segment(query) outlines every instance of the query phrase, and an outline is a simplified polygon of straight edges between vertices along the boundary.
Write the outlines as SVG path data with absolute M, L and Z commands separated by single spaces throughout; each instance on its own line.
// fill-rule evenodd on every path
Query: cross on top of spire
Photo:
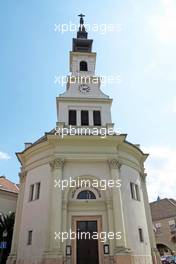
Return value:
M 84 19 L 82 18 L 86 16 L 81 13 L 82 14 L 78 15 L 80 18 L 80 25 L 83 25 L 84 23 Z

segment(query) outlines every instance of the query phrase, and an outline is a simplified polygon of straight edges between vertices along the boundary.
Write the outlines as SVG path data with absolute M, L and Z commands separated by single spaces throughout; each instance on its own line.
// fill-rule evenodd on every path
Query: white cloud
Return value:
M 151 201 L 156 200 L 158 195 L 162 198 L 175 198 L 176 200 L 176 149 L 168 147 L 160 146 L 153 146 L 145 149 L 149 154 L 150 152 L 150 157 L 148 161 L 146 163 L 146 170 L 148 174 L 147 185 L 148 189 L 149 199 Z
M 10 159 L 10 157 L 7 153 L 0 151 L 0 160 L 6 160 Z
M 176 4 L 175 0 L 161 0 L 161 11 L 150 16 L 149 19 L 149 23 L 151 27 L 151 30 L 153 30 L 155 36 L 158 36 L 161 41 L 166 43 L 170 42 L 175 42 L 176 40 Z

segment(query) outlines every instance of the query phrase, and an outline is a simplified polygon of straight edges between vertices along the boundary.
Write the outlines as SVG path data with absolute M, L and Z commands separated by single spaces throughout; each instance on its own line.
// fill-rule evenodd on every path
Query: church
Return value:
M 161 263 L 156 246 L 148 200 L 146 185 L 146 174 L 144 168 L 144 164 L 149 154 L 143 153 L 139 146 L 128 142 L 126 134 L 117 134 L 114 130 L 114 125 L 111 118 L 111 111 L 112 99 L 101 91 L 101 77 L 95 77 L 96 53 L 92 51 L 93 40 L 88 38 L 88 34 L 84 25 L 84 16 L 80 14 L 80 24 L 76 38 L 73 38 L 72 49 L 70 53 L 70 74 L 68 78 L 65 92 L 56 98 L 57 116 L 56 128 L 49 132 L 33 143 L 26 143 L 23 151 L 16 154 L 21 165 L 20 178 L 20 190 L 18 200 L 11 252 L 8 258 L 8 264 L 122 264 L 154 264 Z

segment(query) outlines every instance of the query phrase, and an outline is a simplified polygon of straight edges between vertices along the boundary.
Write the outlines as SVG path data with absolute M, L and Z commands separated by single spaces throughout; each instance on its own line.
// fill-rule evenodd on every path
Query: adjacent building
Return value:
M 66 91 L 57 98 L 57 128 L 47 133 L 33 144 L 27 144 L 25 149 L 17 154 L 22 167 L 20 174 L 20 188 L 11 253 L 8 260 L 8 264 L 50 264 L 54 263 L 61 264 L 65 263 L 76 264 L 108 264 L 112 263 L 129 264 L 146 264 L 159 263 L 148 200 L 146 186 L 146 174 L 144 170 L 144 163 L 148 156 L 138 146 L 127 141 L 127 134 L 115 134 L 111 114 L 112 99 L 101 91 L 101 77 L 95 77 L 96 53 L 92 51 L 93 39 L 88 39 L 88 35 L 85 29 L 82 14 L 78 34 L 73 40 L 73 46 L 70 55 L 70 70 L 71 74 L 68 79 Z M 82 233 L 88 234 L 88 238 L 84 236 L 80 239 Z M 112 132 L 104 136 L 105 131 Z
M 0 213 L 7 214 L 10 212 L 14 212 L 16 211 L 17 201 L 19 189 L 18 185 L 15 184 L 9 180 L 4 176 L 0 176 Z
M 168 198 L 163 199 L 158 199 L 157 201 L 150 203 L 152 218 L 155 234 L 156 239 L 157 247 L 160 253 L 160 255 L 176 255 L 176 200 L 172 199 L 166 199 Z

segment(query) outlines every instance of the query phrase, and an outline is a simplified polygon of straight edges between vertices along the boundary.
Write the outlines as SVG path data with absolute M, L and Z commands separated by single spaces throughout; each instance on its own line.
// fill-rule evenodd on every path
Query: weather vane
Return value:
M 86 16 L 81 13 L 82 14 L 78 15 L 80 18 L 80 25 L 83 25 L 84 23 L 83 17 L 84 17 Z

